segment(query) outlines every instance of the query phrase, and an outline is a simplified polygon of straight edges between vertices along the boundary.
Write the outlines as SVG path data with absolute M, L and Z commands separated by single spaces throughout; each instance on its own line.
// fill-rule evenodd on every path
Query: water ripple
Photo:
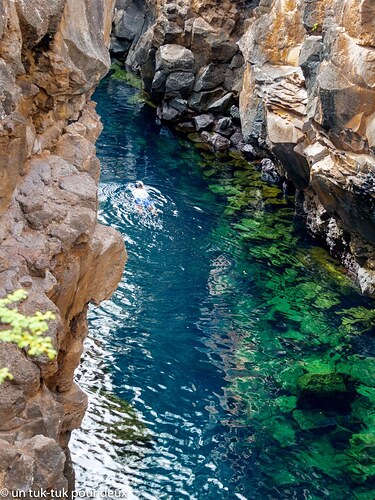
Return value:
M 123 488 L 131 499 L 250 499 L 326 498 L 330 490 L 324 487 L 333 479 L 318 477 L 314 469 L 295 467 L 297 452 L 310 453 L 309 446 L 301 440 L 292 448 L 283 448 L 267 437 L 267 424 L 256 415 L 260 407 L 265 415 L 281 392 L 275 381 L 278 371 L 297 367 L 304 355 L 304 345 L 281 335 L 288 328 L 295 330 L 293 321 L 281 316 L 277 321 L 265 319 L 269 308 L 261 282 L 269 295 L 275 292 L 266 280 L 282 271 L 278 267 L 266 264 L 257 255 L 251 261 L 249 249 L 238 235 L 233 218 L 230 223 L 224 214 L 225 202 L 210 192 L 199 168 L 202 158 L 193 148 L 154 124 L 155 112 L 130 103 L 133 90 L 109 79 L 96 93 L 105 126 L 97 148 L 102 164 L 102 179 L 99 191 L 101 222 L 120 230 L 127 248 L 128 262 L 117 291 L 111 299 L 89 310 L 90 333 L 82 363 L 77 373 L 77 381 L 89 395 L 90 405 L 81 429 L 73 433 L 72 454 L 77 469 L 77 488 Z M 137 213 L 131 194 L 131 187 L 137 178 L 143 179 L 158 212 L 158 216 Z M 356 348 L 362 352 L 371 347 L 357 341 Z M 276 470 L 278 466 L 290 471 L 285 474 Z M 280 487 L 274 487 L 275 476 L 280 482 Z

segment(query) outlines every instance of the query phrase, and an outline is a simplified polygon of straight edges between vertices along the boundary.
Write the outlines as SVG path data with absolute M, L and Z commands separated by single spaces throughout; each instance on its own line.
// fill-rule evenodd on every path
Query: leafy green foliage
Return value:
M 6 380 L 12 380 L 13 378 L 12 374 L 10 373 L 8 368 L 0 368 L 0 385 Z
M 56 355 L 56 351 L 53 347 L 52 341 L 50 337 L 44 335 L 48 330 L 48 325 L 47 321 L 55 319 L 55 315 L 51 312 L 42 313 L 38 311 L 32 316 L 28 316 L 24 315 L 18 311 L 17 307 L 10 307 L 16 303 L 23 300 L 27 297 L 27 292 L 21 289 L 7 296 L 6 298 L 0 299 L 0 324 L 9 327 L 0 331 L 0 341 L 13 343 L 22 349 L 26 349 L 28 354 L 32 356 L 47 355 L 49 359 L 54 359 Z M 0 368 L 0 383 L 7 379 L 12 379 L 12 376 L 7 368 Z

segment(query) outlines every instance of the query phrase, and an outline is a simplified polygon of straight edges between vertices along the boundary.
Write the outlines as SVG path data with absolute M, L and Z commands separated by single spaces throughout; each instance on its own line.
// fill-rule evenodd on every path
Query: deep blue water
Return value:
M 296 319 L 265 320 L 270 296 L 264 293 L 263 284 L 280 275 L 280 271 L 254 257 L 250 258 L 235 226 L 239 219 L 225 216 L 226 199 L 209 189 L 210 181 L 203 176 L 199 163 L 202 158 L 193 145 L 176 137 L 166 128 L 155 123 L 155 110 L 135 102 L 136 91 L 122 82 L 106 79 L 94 95 L 105 127 L 97 146 L 102 165 L 99 217 L 102 223 L 115 227 L 123 235 L 128 254 L 128 260 L 123 278 L 114 297 L 90 311 L 90 333 L 83 362 L 77 378 L 92 400 L 81 431 L 76 432 L 72 444 L 79 488 L 125 488 L 129 498 L 162 499 L 219 499 L 308 498 L 338 497 L 333 488 L 343 480 L 341 475 L 330 477 L 302 467 L 293 454 L 311 450 L 312 441 L 301 435 L 290 449 L 270 440 L 261 419 L 253 416 L 253 410 L 282 394 L 273 382 L 279 368 L 273 364 L 275 359 L 289 367 L 304 357 L 297 340 L 275 341 Z M 137 213 L 131 199 L 129 187 L 137 179 L 143 179 L 159 211 L 158 217 Z M 341 302 L 352 306 L 364 303 L 352 290 L 341 295 L 340 284 L 332 280 L 331 289 Z M 313 265 L 302 270 L 308 282 L 319 281 L 326 271 Z M 311 245 L 306 238 L 301 243 L 305 257 Z M 310 356 L 317 347 L 306 346 Z M 274 294 L 271 283 L 267 293 Z M 278 473 L 289 480 L 279 480 Z M 317 322 L 322 314 L 316 310 Z M 332 330 L 338 326 L 332 321 Z

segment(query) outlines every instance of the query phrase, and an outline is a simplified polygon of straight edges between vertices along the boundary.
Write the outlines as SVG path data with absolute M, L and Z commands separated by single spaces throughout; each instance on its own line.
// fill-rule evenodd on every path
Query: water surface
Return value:
M 236 158 L 211 158 L 155 122 L 155 110 L 138 102 L 136 90 L 109 77 L 94 94 L 105 129 L 97 144 L 102 166 L 100 190 L 100 221 L 121 231 L 129 256 L 123 278 L 113 298 L 90 311 L 90 333 L 82 365 L 76 378 L 92 400 L 81 430 L 74 434 L 72 446 L 76 464 L 78 488 L 123 488 L 131 499 L 211 499 L 372 498 L 365 461 L 352 437 L 367 433 L 373 405 L 366 390 L 371 391 L 373 345 L 369 302 L 357 295 L 341 270 L 320 247 L 309 240 L 295 217 L 291 199 L 284 198 L 279 188 L 262 183 L 258 171 Z M 325 384 L 330 373 L 347 373 L 355 372 L 343 394 L 348 404 L 328 406 L 300 395 L 301 376 L 321 373 Z M 160 215 L 138 214 L 128 189 L 136 179 L 144 180 Z M 353 473 L 353 458 L 365 468 Z

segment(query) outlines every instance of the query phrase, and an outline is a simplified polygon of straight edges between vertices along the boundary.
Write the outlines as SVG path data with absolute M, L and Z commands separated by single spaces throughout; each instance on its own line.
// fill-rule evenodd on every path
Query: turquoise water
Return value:
M 90 311 L 90 336 L 77 378 L 92 400 L 81 430 L 74 434 L 72 445 L 77 474 L 77 488 L 123 488 L 129 498 L 156 499 L 372 498 L 370 446 L 361 447 L 362 437 L 370 434 L 373 412 L 373 359 L 374 353 L 372 304 L 355 293 L 342 269 L 305 235 L 300 223 L 294 218 L 292 200 L 284 198 L 278 188 L 264 184 L 255 169 L 235 158 L 214 158 L 198 152 L 195 147 L 155 122 L 155 110 L 138 102 L 136 90 L 119 81 L 106 79 L 94 95 L 105 128 L 97 146 L 102 165 L 99 220 L 121 231 L 128 251 L 128 261 L 122 281 L 112 299 Z M 137 178 L 145 181 L 159 213 L 157 217 L 136 212 L 128 189 Z M 311 375 L 320 387 L 332 386 L 323 396 L 305 387 Z

